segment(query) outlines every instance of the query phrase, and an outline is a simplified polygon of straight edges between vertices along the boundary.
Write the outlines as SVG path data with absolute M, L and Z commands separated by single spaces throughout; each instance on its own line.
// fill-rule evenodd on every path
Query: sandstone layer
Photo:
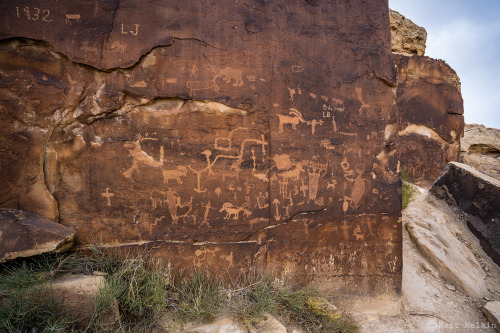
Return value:
M 418 55 L 422 56 L 425 54 L 427 34 L 426 30 L 422 27 L 419 26 L 398 12 L 390 9 L 391 41 L 392 39 L 392 51 L 395 53 L 407 55 Z
M 46 253 L 54 252 L 61 253 L 70 249 L 73 244 L 75 232 L 69 228 L 53 222 L 45 217 L 30 212 L 11 209 L 6 209 L 0 208 L 0 263 L 19 258 L 23 258 Z
M 0 64 L 1 182 L 0 205 L 35 211 L 77 230 L 77 241 L 81 246 L 99 240 L 109 248 L 146 246 L 158 257 L 179 268 L 205 268 L 228 277 L 256 268 L 290 274 L 298 280 L 320 282 L 324 288 L 354 293 L 399 291 L 401 280 L 400 180 L 397 173 L 395 79 L 390 43 L 389 15 L 386 1 L 261 1 L 175 2 L 109 1 L 92 3 L 50 2 L 0 3 Z
M 460 80 L 453 69 L 441 60 L 437 60 L 424 56 L 413 56 L 395 55 L 394 59 L 397 67 L 397 92 L 399 151 L 402 168 L 406 170 L 411 181 L 423 186 L 429 186 L 440 174 L 447 162 L 459 161 L 460 141 L 464 126 L 463 109 L 463 101 L 460 90 Z

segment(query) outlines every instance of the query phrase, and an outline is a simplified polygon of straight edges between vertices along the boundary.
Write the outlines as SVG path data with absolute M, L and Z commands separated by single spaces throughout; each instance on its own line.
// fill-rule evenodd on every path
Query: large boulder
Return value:
M 447 162 L 459 161 L 460 141 L 464 128 L 463 103 L 460 88 L 460 80 L 454 70 L 443 61 L 434 59 L 424 56 L 416 56 L 394 55 L 398 73 L 397 102 L 398 114 L 399 150 L 401 165 L 406 171 L 412 181 L 422 186 L 429 187 L 439 175 Z
M 500 129 L 488 128 L 483 125 L 473 124 L 465 124 L 464 135 L 461 139 L 460 158 L 461 162 L 471 166 L 480 171 L 488 175 L 497 179 L 500 179 Z
M 466 213 L 467 224 L 469 228 L 479 239 L 482 247 L 499 266 L 500 263 L 500 180 L 491 177 L 467 165 L 460 163 L 454 162 L 447 165 L 440 176 L 432 186 L 430 191 L 437 196 L 456 206 Z
M 55 252 L 61 253 L 72 247 L 75 233 L 72 229 L 56 223 L 44 217 L 31 212 L 0 208 L 0 263 L 10 260 L 18 258 L 28 257 L 44 253 Z
M 0 201 L 4 206 L 33 209 L 76 229 L 78 243 L 84 246 L 97 238 L 106 246 L 148 247 L 154 255 L 171 262 L 174 267 L 203 267 L 225 276 L 235 276 L 250 269 L 271 270 L 291 275 L 301 282 L 314 280 L 325 288 L 354 294 L 398 292 L 401 284 L 402 254 L 396 118 L 394 103 L 395 76 L 390 41 L 389 12 L 386 0 L 325 1 L 192 1 L 144 1 L 55 2 L 0 2 L 0 125 L 1 140 Z

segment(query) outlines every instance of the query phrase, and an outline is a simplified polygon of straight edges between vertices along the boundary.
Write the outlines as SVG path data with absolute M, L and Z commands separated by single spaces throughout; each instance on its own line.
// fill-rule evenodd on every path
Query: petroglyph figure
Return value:
M 111 206 L 111 200 L 110 200 L 114 195 L 114 193 L 109 192 L 109 189 L 111 188 L 106 188 L 106 192 L 102 193 L 101 196 L 105 197 L 107 200 L 107 206 Z
M 364 236 L 365 235 L 361 234 L 361 229 L 359 225 L 356 225 L 358 226 L 354 229 L 353 234 L 356 238 L 356 240 L 364 240 Z
M 319 183 L 319 179 L 322 173 L 326 173 L 329 164 L 325 164 L 313 161 L 307 161 L 308 171 L 309 182 L 308 186 L 309 192 L 309 201 L 315 201 L 317 196 Z
M 175 180 L 179 183 L 177 184 L 182 184 L 181 177 L 185 177 L 187 174 L 187 168 L 183 166 L 178 166 L 176 169 L 172 170 L 162 170 L 163 177 L 164 183 L 168 183 L 169 180 Z
M 368 228 L 369 232 L 368 235 L 371 236 L 375 236 L 372 230 L 372 221 L 368 220 L 366 220 L 360 223 L 365 224 L 366 224 Z
M 81 15 L 79 14 L 67 14 L 65 15 L 66 19 L 65 20 L 66 24 L 71 25 L 73 20 L 77 22 L 78 23 L 80 23 Z
M 81 49 L 85 51 L 94 53 L 98 53 L 98 49 L 94 47 L 89 47 L 88 45 L 88 41 L 83 41 L 81 44 Z
M 359 204 L 365 193 L 367 187 L 370 183 L 369 180 L 365 179 L 361 177 L 361 171 L 358 170 L 358 175 L 355 180 L 354 183 L 351 193 L 350 197 L 344 197 L 344 202 L 349 202 L 349 206 L 353 208 L 353 209 L 357 209 L 359 206 Z M 368 183 L 368 185 L 365 184 Z
M 280 201 L 278 199 L 274 199 L 273 202 L 273 203 L 275 206 L 275 214 L 274 216 L 275 220 L 279 220 L 281 219 L 281 215 L 279 213 L 279 207 Z
M 259 192 L 259 194 L 257 198 L 258 208 L 260 209 L 264 209 L 268 207 L 269 207 L 269 192 L 266 191 L 265 193 Z
M 302 165 L 306 162 L 297 162 L 294 168 L 290 170 L 287 170 L 278 174 L 282 178 L 287 181 L 290 179 L 297 181 L 300 179 L 300 175 L 304 172 L 305 172 L 304 165 Z
M 226 215 L 223 219 L 230 219 L 231 217 L 235 220 L 239 220 L 239 214 L 242 210 L 245 216 L 249 216 L 253 213 L 247 209 L 251 209 L 248 203 L 243 204 L 240 208 L 235 206 L 231 203 L 225 202 L 219 212 L 221 212 L 226 211 Z
M 221 70 L 217 73 L 217 77 L 222 77 L 225 83 L 231 83 L 231 81 L 234 81 L 232 85 L 235 87 L 239 87 L 244 85 L 244 84 L 242 76 L 242 71 L 237 69 L 226 68 Z
M 365 103 L 363 96 L 363 92 L 362 88 L 358 87 L 356 87 L 355 90 L 358 98 L 361 102 L 362 104 L 360 108 L 359 107 L 359 112 L 360 112 L 364 109 L 365 109 L 369 108 L 369 104 Z
M 143 138 L 141 134 L 137 134 L 135 141 L 126 141 L 123 145 L 124 148 L 128 150 L 130 154 L 133 159 L 131 167 L 122 174 L 127 178 L 131 178 L 134 171 L 139 172 L 139 164 L 147 165 L 153 167 L 159 167 L 163 166 L 164 162 L 163 160 L 164 156 L 164 150 L 162 145 L 160 148 L 160 160 L 156 160 L 146 152 L 142 150 L 141 142 L 146 140 L 157 141 L 158 139 L 154 138 L 150 138 L 144 137 Z
M 127 46 L 128 45 L 118 42 L 113 42 L 111 46 L 111 49 L 121 54 L 125 53 Z
M 354 175 L 355 177 L 355 172 L 349 168 L 351 167 L 347 161 L 347 158 L 344 158 L 340 164 L 342 169 L 343 169 L 344 174 L 344 178 L 350 182 L 352 182 L 355 180 Z
M 311 130 L 313 135 L 315 134 L 315 129 L 317 125 L 322 125 L 324 120 L 315 120 L 309 121 L 304 119 L 302 113 L 298 110 L 294 108 L 290 108 L 290 111 L 288 115 L 278 114 L 279 124 L 279 132 L 283 132 L 284 125 L 291 125 L 291 128 L 295 130 L 297 129 L 297 125 L 301 123 L 305 123 L 306 125 L 311 126 Z
M 332 188 L 330 189 L 334 190 L 337 183 L 338 182 L 334 179 L 332 182 L 328 182 L 327 185 L 327 189 L 328 189 Z
M 342 226 L 340 228 L 342 229 L 343 235 L 345 240 L 348 240 L 349 238 L 349 232 L 348 234 L 349 226 L 347 225 L 347 221 L 342 221 Z
M 212 89 L 216 92 L 220 91 L 218 86 L 214 78 L 213 80 L 191 81 L 186 81 L 187 87 L 189 90 L 190 88 L 190 92 L 193 97 L 195 97 L 197 91 L 208 90 Z
M 193 198 L 191 197 L 190 201 L 183 204 L 179 195 L 175 192 L 169 189 L 166 193 L 166 204 L 167 202 L 169 212 L 172 218 L 172 223 L 175 224 L 178 222 L 179 218 L 187 216 L 191 212 L 192 206 L 192 200 Z M 185 208 L 185 206 L 189 208 L 187 212 L 184 214 L 179 216 L 177 213 L 179 208 Z
M 328 150 L 334 150 L 335 148 L 336 147 L 332 145 L 331 141 L 327 139 L 323 139 L 322 141 L 321 139 L 320 145 Z
M 289 114 L 290 115 L 278 115 L 279 121 L 279 132 L 283 132 L 283 126 L 287 124 L 291 125 L 292 129 L 296 129 L 298 124 L 302 122 L 303 123 L 307 122 L 303 119 L 302 113 L 296 109 L 292 108 L 291 107 Z
M 299 65 L 295 65 L 293 66 L 292 67 L 292 72 L 299 73 L 297 72 L 302 72 L 304 70 L 303 66 Z
M 208 222 L 208 218 L 210 210 L 216 210 L 211 206 L 211 202 L 209 200 L 208 203 L 205 205 L 203 205 L 201 206 L 205 208 L 204 217 L 200 225 L 198 226 L 200 227 L 204 225 L 205 225 L 210 228 L 210 226 Z

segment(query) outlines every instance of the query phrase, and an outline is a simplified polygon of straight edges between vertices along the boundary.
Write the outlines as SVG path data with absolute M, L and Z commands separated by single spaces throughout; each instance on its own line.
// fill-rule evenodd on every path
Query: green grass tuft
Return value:
M 401 170 L 402 188 L 402 208 L 405 209 L 413 199 L 415 195 L 415 191 L 411 184 L 410 184 L 408 180 L 408 176 L 405 170 Z

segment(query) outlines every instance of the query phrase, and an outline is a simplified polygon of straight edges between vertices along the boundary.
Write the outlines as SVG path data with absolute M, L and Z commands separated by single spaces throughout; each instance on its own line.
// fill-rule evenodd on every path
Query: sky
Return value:
M 480 123 L 487 127 L 500 128 L 500 0 L 389 0 L 389 7 L 395 10 L 427 30 L 427 46 L 425 55 L 433 58 L 445 60 L 457 73 L 461 81 L 465 112 L 465 123 Z

